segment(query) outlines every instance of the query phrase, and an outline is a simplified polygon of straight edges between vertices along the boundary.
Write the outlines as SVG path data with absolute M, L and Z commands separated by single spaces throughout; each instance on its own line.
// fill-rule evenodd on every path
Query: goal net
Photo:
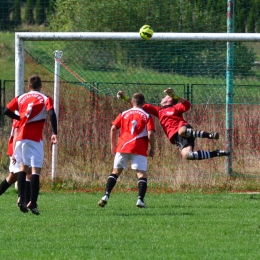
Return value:
M 33 74 L 39 74 L 43 81 L 43 92 L 54 97 L 55 61 L 60 64 L 59 111 L 59 138 L 56 177 L 62 185 L 74 188 L 103 187 L 107 177 L 111 173 L 114 155 L 110 151 L 109 133 L 112 122 L 118 113 L 129 108 L 129 104 L 116 98 L 116 93 L 121 89 L 130 96 L 136 92 L 141 92 L 145 95 L 147 103 L 158 104 L 164 95 L 163 90 L 171 86 L 177 94 L 189 100 L 192 104 L 191 110 L 185 114 L 185 119 L 197 130 L 220 132 L 220 140 L 196 139 L 195 150 L 211 150 L 231 148 L 232 152 L 230 159 L 220 158 L 198 161 L 187 161 L 182 159 L 177 148 L 170 144 L 156 118 L 156 156 L 148 161 L 149 187 L 162 187 L 170 190 L 203 189 L 242 189 L 250 182 L 251 187 L 259 185 L 259 138 L 260 124 L 259 116 L 260 90 L 258 54 L 260 34 L 192 33 L 154 33 L 153 39 L 146 41 L 141 39 L 138 33 L 16 33 L 16 96 L 27 90 L 26 80 Z M 45 130 L 45 157 L 42 182 L 51 181 L 52 151 L 49 142 L 51 127 L 48 121 Z M 120 179 L 121 187 L 136 187 L 136 178 L 129 167 Z M 54 60 L 54 50 L 59 50 L 63 53 L 60 59 Z M 238 176 L 236 180 L 229 178 L 230 168 L 232 168 L 232 175 Z

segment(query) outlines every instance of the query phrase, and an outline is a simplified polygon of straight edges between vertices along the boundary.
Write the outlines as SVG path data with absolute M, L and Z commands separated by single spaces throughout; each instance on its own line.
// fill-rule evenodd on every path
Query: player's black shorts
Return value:
M 194 149 L 195 143 L 195 138 L 193 136 L 188 138 L 183 137 L 178 134 L 178 132 L 172 136 L 170 140 L 172 144 L 173 142 L 178 147 L 180 151 L 184 148 L 188 146 L 192 146 L 193 150 Z M 186 125 L 187 128 L 189 128 L 193 129 L 194 128 L 190 125 Z

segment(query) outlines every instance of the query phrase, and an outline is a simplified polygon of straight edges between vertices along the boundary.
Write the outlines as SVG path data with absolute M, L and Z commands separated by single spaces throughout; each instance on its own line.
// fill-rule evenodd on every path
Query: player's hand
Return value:
M 178 99 L 178 95 L 170 88 L 166 88 L 168 89 L 164 90 L 164 94 L 165 92 L 166 94 L 174 99 Z
M 115 155 L 116 154 L 116 150 L 117 146 L 112 144 L 111 145 L 111 153 Z
M 120 99 L 122 99 L 128 102 L 130 99 L 127 95 L 124 95 L 126 94 L 122 91 L 119 91 L 117 94 L 117 98 Z
M 14 155 L 12 155 L 12 164 L 15 165 L 17 161 Z
M 53 134 L 51 137 L 51 143 L 52 145 L 57 143 L 57 135 Z
M 175 93 L 171 88 L 168 88 L 164 90 L 164 94 L 165 93 L 170 96 L 173 97 Z
M 119 91 L 117 94 L 117 98 L 120 99 L 124 99 L 125 93 L 123 91 Z
M 149 157 L 153 157 L 155 153 L 156 152 L 152 149 L 150 149 L 149 154 L 148 153 Z

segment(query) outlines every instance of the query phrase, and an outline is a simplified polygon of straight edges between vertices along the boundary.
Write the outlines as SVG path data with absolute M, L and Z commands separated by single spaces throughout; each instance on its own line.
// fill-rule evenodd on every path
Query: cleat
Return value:
M 37 204 L 33 205 L 32 205 L 30 201 L 27 206 L 30 211 L 35 215 L 40 215 L 40 213 L 37 207 Z
M 98 206 L 102 207 L 106 207 L 104 206 L 106 205 L 108 200 L 108 196 L 106 194 L 105 197 L 104 195 L 98 203 Z
M 216 153 L 217 151 L 217 156 L 221 157 L 224 156 L 229 156 L 230 154 L 230 152 L 229 151 L 221 150 L 217 150 Z
M 137 207 L 142 208 L 146 208 L 146 204 L 142 201 L 139 199 L 138 198 L 136 205 Z
M 209 139 L 214 139 L 218 140 L 219 138 L 219 133 L 217 132 L 211 132 L 209 135 Z
M 17 204 L 20 209 L 21 212 L 26 213 L 28 212 L 28 209 L 24 201 L 19 197 L 18 200 Z

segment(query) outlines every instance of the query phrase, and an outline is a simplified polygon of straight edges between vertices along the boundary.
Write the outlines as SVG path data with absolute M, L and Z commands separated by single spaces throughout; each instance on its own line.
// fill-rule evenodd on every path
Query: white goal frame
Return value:
M 15 95 L 22 95 L 24 88 L 24 41 L 77 41 L 99 40 L 104 41 L 122 40 L 141 41 L 143 40 L 137 32 L 73 32 L 70 33 L 66 32 L 15 32 Z M 227 52 L 226 71 L 233 73 L 233 68 L 230 67 L 230 60 L 232 64 L 232 56 L 230 59 L 230 47 L 233 42 L 256 42 L 260 41 L 260 33 L 185 33 L 157 33 L 153 33 L 153 37 L 149 41 L 216 41 L 227 42 Z M 232 152 L 232 135 L 230 134 L 232 130 L 232 106 L 233 102 L 232 98 L 233 94 L 233 77 L 227 77 L 226 82 L 226 148 Z M 225 169 L 226 174 L 232 174 L 232 155 L 226 158 Z M 56 156 L 53 156 L 53 160 L 52 164 L 54 170 L 57 162 Z M 53 178 L 57 175 L 53 169 L 52 176 Z M 56 82 L 58 76 L 54 74 L 54 81 Z

